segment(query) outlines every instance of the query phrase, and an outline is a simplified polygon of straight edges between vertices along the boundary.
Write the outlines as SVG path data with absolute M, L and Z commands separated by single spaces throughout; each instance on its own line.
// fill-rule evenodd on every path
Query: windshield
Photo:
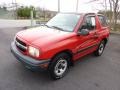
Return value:
M 49 21 L 48 22 L 46 25 L 50 27 L 56 28 L 61 30 L 68 31 L 73 31 L 80 17 L 80 15 L 74 14 L 62 14 L 60 13 L 58 14 Z

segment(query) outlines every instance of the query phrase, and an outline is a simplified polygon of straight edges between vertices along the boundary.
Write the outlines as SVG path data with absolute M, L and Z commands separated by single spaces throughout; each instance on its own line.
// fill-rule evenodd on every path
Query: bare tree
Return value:
M 101 3 L 105 10 L 105 13 L 104 13 L 106 16 L 106 12 L 109 11 L 111 12 L 110 18 L 108 19 L 110 19 L 109 22 L 110 27 L 112 27 L 115 31 L 116 29 L 117 21 L 119 14 L 119 6 L 120 8 L 119 4 L 120 0 L 103 0 L 102 3 Z M 102 0 L 90 0 L 90 2 L 93 2 L 100 1 Z M 112 17 L 111 18 L 111 16 L 112 16 Z
M 112 4 L 111 0 L 109 0 L 109 6 L 110 12 L 112 12 L 112 7 L 113 9 Z M 112 23 L 112 17 L 111 16 L 114 16 L 112 15 L 110 16 L 109 14 L 109 17 L 111 17 L 110 20 L 109 21 L 109 25 L 111 29 Z M 111 15 L 112 14 L 114 13 L 111 13 Z
M 116 30 L 117 19 L 119 14 L 119 4 L 118 6 L 119 0 L 111 0 L 111 1 L 113 5 L 112 4 L 113 10 L 112 20 L 113 24 L 113 29 Z

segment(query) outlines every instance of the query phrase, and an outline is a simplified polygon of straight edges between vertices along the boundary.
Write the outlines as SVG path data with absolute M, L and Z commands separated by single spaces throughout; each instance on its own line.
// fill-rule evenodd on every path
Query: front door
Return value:
M 97 47 L 99 42 L 97 41 L 99 41 L 98 38 L 97 28 L 96 30 L 97 27 L 96 22 L 96 17 L 94 15 L 90 16 L 92 15 L 88 15 L 86 16 L 85 17 L 83 23 L 80 29 L 78 30 L 81 31 L 82 29 L 86 29 L 89 30 L 89 34 L 87 35 L 81 35 L 77 37 L 78 44 L 76 48 L 76 52 L 77 50 L 76 55 L 76 59 L 81 57 L 96 50 Z

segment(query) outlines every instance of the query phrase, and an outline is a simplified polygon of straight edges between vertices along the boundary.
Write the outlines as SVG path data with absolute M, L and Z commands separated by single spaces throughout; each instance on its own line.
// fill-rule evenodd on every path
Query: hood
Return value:
M 17 33 L 17 36 L 26 41 L 30 43 L 31 44 L 38 45 L 36 46 L 43 45 L 47 44 L 51 42 L 51 43 L 62 39 L 63 38 L 67 36 L 70 32 L 67 32 L 54 29 L 45 27 L 46 26 L 40 26 L 42 27 L 33 28 L 21 31 Z

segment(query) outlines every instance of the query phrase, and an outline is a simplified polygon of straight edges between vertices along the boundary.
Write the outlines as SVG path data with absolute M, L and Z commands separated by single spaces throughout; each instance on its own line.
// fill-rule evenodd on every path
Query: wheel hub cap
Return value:
M 104 45 L 102 43 L 99 48 L 99 54 L 101 54 L 102 53 L 104 49 Z
M 57 63 L 55 67 L 55 71 L 54 71 L 58 77 L 59 76 L 61 75 L 66 71 L 67 65 L 67 61 L 65 59 L 61 59 L 61 61 L 60 59 L 58 63 Z

